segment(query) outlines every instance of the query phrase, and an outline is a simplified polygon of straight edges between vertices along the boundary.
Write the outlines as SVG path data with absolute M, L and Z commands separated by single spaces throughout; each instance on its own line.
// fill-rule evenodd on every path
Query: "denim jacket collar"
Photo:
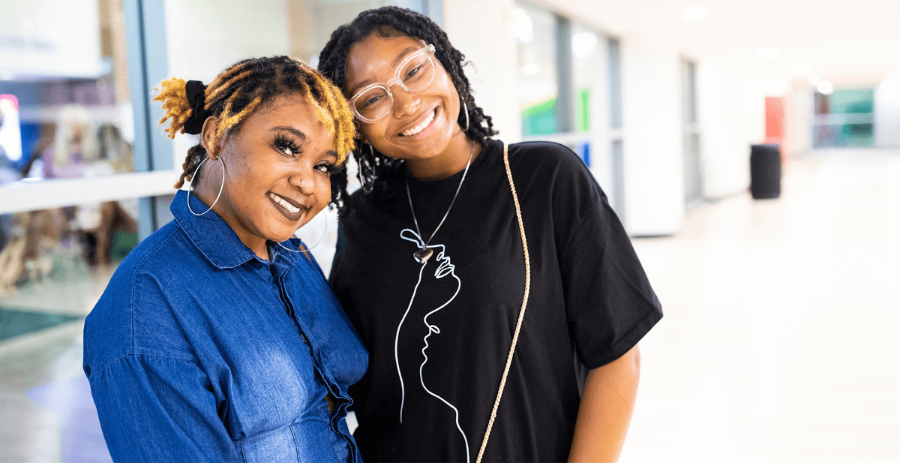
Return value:
M 188 193 L 180 189 L 171 204 L 170 209 L 174 216 L 175 221 L 208 260 L 219 269 L 229 269 L 234 268 L 254 259 L 263 261 L 245 245 L 240 240 L 231 227 L 212 210 L 201 216 L 196 216 L 187 208 Z M 193 211 L 204 211 L 209 208 L 192 194 L 189 198 Z

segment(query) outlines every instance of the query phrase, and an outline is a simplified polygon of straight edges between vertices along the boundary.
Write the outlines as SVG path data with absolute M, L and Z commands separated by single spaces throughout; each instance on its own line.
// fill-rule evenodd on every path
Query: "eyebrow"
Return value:
M 271 129 L 271 131 L 287 131 L 291 133 L 297 137 L 301 139 L 301 141 L 305 143 L 307 138 L 304 133 L 292 127 L 286 126 L 276 126 Z M 328 150 L 325 154 L 332 157 L 336 159 L 338 158 L 336 151 L 332 150 Z
M 410 53 L 415 51 L 421 48 L 421 47 L 410 46 L 400 52 L 391 64 L 391 68 L 396 68 L 399 63 Z M 349 92 L 351 97 L 357 93 L 360 89 L 372 83 L 372 79 L 366 79 L 359 83 Z
M 292 127 L 288 126 L 276 126 L 269 131 L 286 131 L 291 133 L 297 137 L 301 139 L 301 141 L 305 142 L 307 137 L 304 133 Z

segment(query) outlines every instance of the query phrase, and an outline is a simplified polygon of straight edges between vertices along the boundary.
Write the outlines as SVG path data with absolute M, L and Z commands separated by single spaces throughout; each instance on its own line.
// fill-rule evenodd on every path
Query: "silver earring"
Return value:
M 467 106 L 464 100 L 461 100 L 461 101 L 463 105 L 463 111 L 465 112 L 465 116 L 466 124 L 464 128 L 463 129 L 464 132 L 469 130 L 469 116 L 467 108 Z
M 275 243 L 284 249 L 291 252 L 298 253 L 304 252 L 307 253 L 313 248 L 320 244 L 324 238 L 327 234 L 327 227 L 328 221 L 326 216 L 325 219 L 325 229 L 323 234 L 315 244 L 304 249 L 296 250 L 291 249 L 285 246 L 280 243 Z M 323 216 L 324 218 L 324 213 Z
M 187 205 L 190 212 L 194 215 L 199 217 L 209 212 L 219 200 L 223 190 L 225 181 L 225 167 L 224 162 L 219 158 L 214 159 L 222 162 L 222 182 L 217 197 L 211 206 L 205 211 L 201 213 L 196 213 L 191 209 L 190 200 L 190 195 L 194 188 L 193 185 L 199 171 L 202 165 L 210 157 L 205 157 L 197 167 L 192 175 L 189 189 L 187 195 Z

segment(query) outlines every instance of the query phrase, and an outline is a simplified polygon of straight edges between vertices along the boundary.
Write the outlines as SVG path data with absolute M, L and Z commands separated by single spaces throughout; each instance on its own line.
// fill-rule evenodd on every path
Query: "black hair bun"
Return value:
M 186 83 L 186 89 L 187 101 L 193 113 L 184 124 L 184 132 L 190 134 L 200 134 L 205 121 L 212 113 L 205 109 L 205 91 L 206 87 L 201 81 L 191 80 Z

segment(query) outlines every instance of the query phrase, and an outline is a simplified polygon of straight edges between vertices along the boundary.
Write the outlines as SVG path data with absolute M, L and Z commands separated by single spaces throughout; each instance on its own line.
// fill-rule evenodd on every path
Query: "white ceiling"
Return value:
M 900 73 L 900 0 L 756 0 L 752 1 L 736 0 L 544 0 L 543 3 L 568 16 L 581 18 L 627 40 L 645 40 L 672 45 L 685 55 L 699 59 L 733 60 L 750 66 L 763 77 L 789 77 L 788 69 L 795 64 L 808 64 L 813 72 L 835 81 L 878 81 L 894 72 Z M 699 24 L 682 21 L 681 14 L 685 7 L 699 4 L 710 8 L 710 17 Z M 780 57 L 771 61 L 760 61 L 753 57 L 757 47 L 774 47 L 779 49 Z

